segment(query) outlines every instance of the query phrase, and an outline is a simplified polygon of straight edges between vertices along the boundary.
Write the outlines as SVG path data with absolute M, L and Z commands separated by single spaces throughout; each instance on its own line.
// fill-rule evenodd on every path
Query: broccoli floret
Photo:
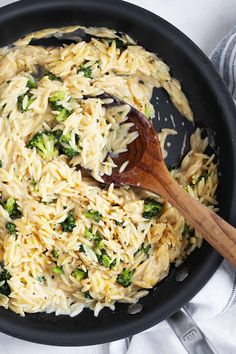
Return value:
M 54 80 L 61 81 L 62 81 L 61 78 L 55 75 L 49 71 L 46 71 L 44 75 L 44 76 L 48 76 L 49 80 L 54 81 Z
M 84 237 L 90 240 L 93 240 L 94 236 L 91 229 L 89 230 L 87 227 L 85 228 Z
M 6 281 L 1 287 L 0 285 L 0 293 L 6 296 L 9 296 L 11 294 L 11 290 L 9 285 Z
M 0 282 L 2 281 L 6 281 L 11 279 L 11 275 L 8 271 L 7 269 L 3 268 L 3 269 L 0 274 Z
M 81 253 L 85 253 L 85 250 L 83 244 L 80 244 L 79 249 L 80 254 Z
M 2 168 L 3 164 L 2 160 L 0 160 L 0 168 Z
M 77 73 L 82 72 L 83 72 L 84 76 L 88 78 L 92 78 L 92 70 L 91 68 L 87 66 L 87 68 L 83 63 L 79 68 L 77 72 Z
M 57 105 L 58 103 L 58 101 L 63 101 L 61 100 L 65 99 L 65 92 L 63 91 L 58 91 L 54 93 L 54 95 L 49 97 L 49 101 L 52 103 Z
M 72 232 L 76 225 L 75 222 L 75 218 L 72 213 L 69 213 L 64 221 L 64 222 L 61 223 L 62 231 L 65 232 Z
M 118 275 L 116 280 L 117 282 L 118 283 L 124 287 L 129 287 L 132 283 L 132 278 L 134 271 L 130 271 L 127 269 L 123 269 L 123 271 Z
M 105 249 L 102 249 L 101 252 L 100 256 L 98 258 L 99 263 L 103 266 L 107 268 L 110 268 L 111 263 L 111 259 L 108 255 Z
M 62 106 L 57 106 L 57 109 L 55 110 L 59 111 L 59 112 L 56 117 L 57 122 L 60 123 L 64 122 L 69 116 L 71 112 L 67 109 Z
M 101 234 L 97 231 L 94 236 L 94 251 L 97 256 L 100 256 L 103 248 L 103 239 Z
M 80 137 L 76 134 L 72 133 L 67 133 L 69 134 L 61 135 L 59 138 L 58 143 L 60 152 L 66 155 L 70 158 L 74 158 L 73 157 L 78 155 L 79 153 L 78 146 L 77 146 L 79 138 Z
M 88 291 L 84 293 L 84 297 L 87 299 L 92 299 L 94 298 L 90 295 L 89 291 Z
M 63 132 L 61 131 L 63 130 L 58 130 L 60 129 L 56 130 L 52 132 L 55 137 L 55 138 L 57 141 L 58 143 L 59 141 L 59 140 L 61 137 Z
M 10 197 L 11 198 L 8 198 L 5 204 L 5 208 L 12 220 L 16 219 L 22 217 L 22 213 L 18 208 L 17 204 L 14 198 Z
M 16 227 L 14 223 L 9 222 L 7 223 L 6 224 L 6 228 L 10 234 L 11 235 L 16 235 Z
M 58 257 L 59 259 L 59 251 L 55 249 L 53 249 L 52 252 L 52 257 L 57 259 Z
M 31 139 L 27 146 L 27 147 L 32 149 L 35 147 L 40 156 L 47 160 L 47 161 L 52 159 L 58 156 L 58 150 L 56 146 L 57 142 L 57 140 L 53 133 L 48 131 L 43 131 L 45 132 L 38 133 Z
M 6 296 L 9 296 L 11 292 L 10 285 L 9 287 L 8 280 L 12 279 L 11 278 L 11 274 L 4 268 L 3 268 L 0 274 L 0 282 L 4 282 L 0 287 L 0 293 Z
M 30 78 L 27 83 L 27 87 L 30 89 L 36 89 L 38 86 L 36 81 L 32 78 Z
M 146 254 L 147 257 L 149 257 L 149 254 L 151 249 L 151 245 L 149 244 L 146 245 L 146 247 L 144 243 L 142 243 L 142 244 L 138 250 L 136 251 L 134 255 L 139 254 L 137 253 L 142 253 Z
M 115 258 L 110 264 L 110 269 L 113 269 L 116 265 L 117 261 Z
M 30 89 L 25 94 L 18 96 L 17 101 L 17 106 L 18 110 L 22 112 L 22 113 L 28 110 L 30 106 L 36 99 L 36 97 L 34 97 L 30 91 L 32 89 L 37 88 L 37 82 L 32 78 L 30 78 L 27 82 L 27 87 Z
M 88 277 L 88 272 L 86 272 L 82 269 L 81 268 L 77 268 L 73 271 L 72 271 L 71 275 L 77 280 L 79 281 Z
M 102 236 L 99 231 L 96 231 L 95 234 L 92 232 L 92 229 L 85 228 L 85 230 L 84 237 L 90 240 L 95 241 L 95 243 L 101 240 L 102 238 Z
M 103 238 L 99 231 L 95 231 L 97 232 L 94 234 L 91 229 L 85 228 L 85 230 L 84 237 L 85 237 L 91 241 L 95 242 L 94 243 L 94 251 L 98 258 L 104 253 L 103 250 Z M 106 258 L 105 256 L 104 259 Z
M 151 198 L 148 198 L 144 200 L 144 202 L 143 217 L 147 219 L 151 219 L 153 217 L 160 215 L 163 209 L 163 204 Z
M 65 97 L 65 92 L 61 91 L 57 91 L 53 96 L 49 97 L 49 101 L 51 102 L 52 108 L 53 110 L 58 112 L 57 116 L 56 114 L 56 119 L 58 123 L 64 122 L 68 117 L 71 113 L 71 111 L 65 108 L 61 103 L 61 102 Z
M 96 38 L 98 39 L 107 41 L 110 46 L 114 40 L 115 42 L 117 50 L 118 49 L 119 49 L 123 50 L 127 48 L 127 44 L 121 39 L 117 37 L 115 38 L 109 38 L 99 37 L 101 38 Z
M 101 219 L 102 217 L 102 213 L 101 215 L 98 211 L 91 209 L 89 209 L 85 214 L 85 216 L 89 219 L 93 219 L 94 221 L 98 223 Z
M 60 266 L 56 266 L 52 268 L 52 269 L 55 274 L 63 274 L 63 268 Z
M 123 49 L 127 48 L 127 46 L 124 42 L 124 41 L 119 38 L 115 38 L 114 40 L 115 40 L 117 50 L 118 49 Z

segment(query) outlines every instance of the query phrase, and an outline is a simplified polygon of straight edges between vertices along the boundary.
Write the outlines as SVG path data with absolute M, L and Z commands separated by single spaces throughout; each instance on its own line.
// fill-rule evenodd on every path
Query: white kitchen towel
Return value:
M 236 269 L 224 261 L 217 271 L 206 285 L 185 307 L 219 354 L 236 354 Z M 162 322 L 148 330 L 129 338 L 111 343 L 109 346 L 110 354 L 186 354 L 186 351 L 173 332 L 166 321 Z M 236 26 L 221 42 L 211 56 L 212 62 L 225 81 L 234 99 L 236 100 Z

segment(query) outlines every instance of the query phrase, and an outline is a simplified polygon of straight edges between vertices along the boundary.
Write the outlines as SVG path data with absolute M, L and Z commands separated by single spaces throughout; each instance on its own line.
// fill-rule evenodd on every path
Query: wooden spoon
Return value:
M 195 228 L 217 251 L 231 263 L 236 266 L 236 229 L 229 224 L 211 210 L 203 205 L 194 198 L 189 195 L 173 178 L 170 174 L 163 159 L 157 133 L 152 125 L 143 114 L 132 107 L 127 120 L 134 123 L 134 130 L 137 130 L 139 134 L 138 138 L 132 143 L 128 145 L 128 151 L 119 155 L 117 158 L 113 158 L 118 167 L 114 169 L 111 176 L 104 175 L 103 178 L 105 183 L 109 184 L 113 182 L 115 186 L 128 185 L 142 188 L 160 195 L 167 200 L 181 213 L 191 226 Z M 129 163 L 124 172 L 119 173 L 119 167 L 128 159 Z M 115 100 L 113 104 L 120 105 L 125 103 L 116 98 L 112 97 Z M 103 94 L 103 98 L 112 96 Z

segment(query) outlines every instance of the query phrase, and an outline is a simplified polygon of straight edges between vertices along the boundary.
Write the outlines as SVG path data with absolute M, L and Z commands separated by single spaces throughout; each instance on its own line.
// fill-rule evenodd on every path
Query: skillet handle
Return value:
M 186 350 L 190 354 L 217 354 L 216 350 L 211 345 L 206 337 L 186 310 L 180 309 L 175 313 L 167 319 L 168 323 Z

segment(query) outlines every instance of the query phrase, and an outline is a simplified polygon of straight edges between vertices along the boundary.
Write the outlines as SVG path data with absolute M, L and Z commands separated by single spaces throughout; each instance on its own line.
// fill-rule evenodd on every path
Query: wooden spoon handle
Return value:
M 165 184 L 162 183 L 163 190 L 161 194 L 165 198 L 184 216 L 191 226 L 195 228 L 219 253 L 236 267 L 236 229 L 211 210 L 203 205 L 190 195 L 167 173 L 165 175 Z M 160 188 L 154 192 L 159 193 Z

